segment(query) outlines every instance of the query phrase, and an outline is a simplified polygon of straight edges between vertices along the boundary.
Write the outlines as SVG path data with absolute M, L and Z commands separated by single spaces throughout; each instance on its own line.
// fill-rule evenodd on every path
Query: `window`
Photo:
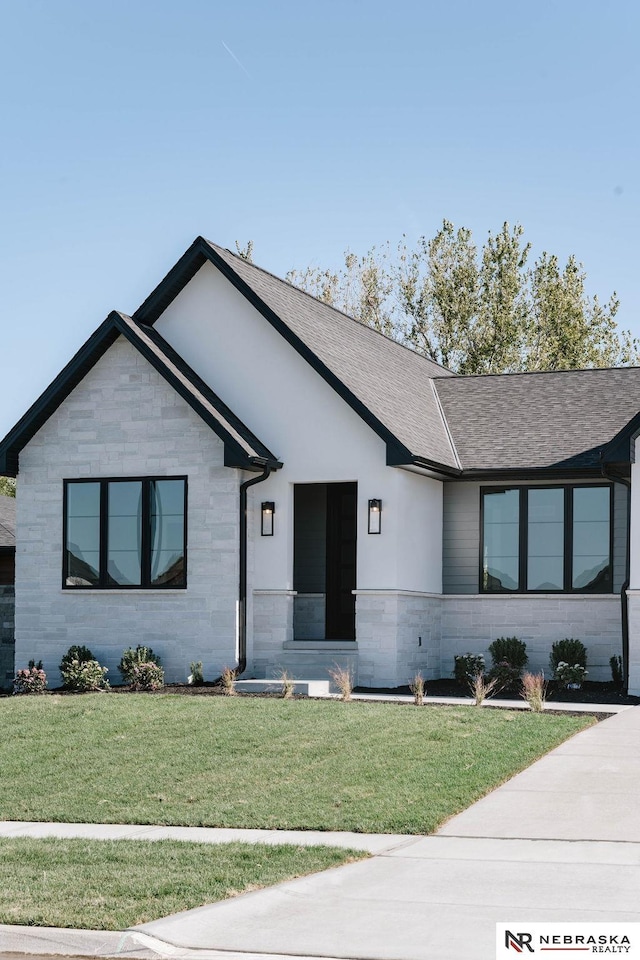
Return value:
M 186 478 L 146 478 L 90 481 L 64 481 L 64 558 L 63 587 L 68 588 L 92 588 L 105 589 L 136 588 L 157 589 L 186 587 Z
M 612 501 L 610 485 L 595 484 L 587 486 L 569 485 L 549 487 L 484 488 L 481 492 L 481 592 L 613 592 L 612 573 L 611 519 Z

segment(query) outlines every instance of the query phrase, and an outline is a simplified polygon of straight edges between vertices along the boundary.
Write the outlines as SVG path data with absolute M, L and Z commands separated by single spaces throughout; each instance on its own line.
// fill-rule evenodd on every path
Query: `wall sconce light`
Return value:
M 382 503 L 381 499 L 370 499 L 368 502 L 368 534 L 381 534 L 381 517 Z
M 275 506 L 274 502 L 262 502 L 261 507 L 261 536 L 274 536 L 274 520 Z

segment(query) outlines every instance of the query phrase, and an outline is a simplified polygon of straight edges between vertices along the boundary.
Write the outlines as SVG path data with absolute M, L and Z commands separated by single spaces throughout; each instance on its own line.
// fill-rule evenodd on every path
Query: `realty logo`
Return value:
M 533 937 L 532 933 L 524 932 L 514 933 L 507 929 L 505 931 L 505 948 L 512 949 L 519 953 L 523 952 L 525 947 L 529 952 L 534 953 L 534 948 L 531 944 Z
M 566 960 L 569 953 L 624 956 L 632 960 L 640 960 L 640 923 L 544 923 L 511 921 L 507 924 L 501 923 L 496 924 L 496 960 L 515 960 L 514 954 L 520 954 L 527 958 L 530 954 L 545 954 L 545 958 L 557 957 Z

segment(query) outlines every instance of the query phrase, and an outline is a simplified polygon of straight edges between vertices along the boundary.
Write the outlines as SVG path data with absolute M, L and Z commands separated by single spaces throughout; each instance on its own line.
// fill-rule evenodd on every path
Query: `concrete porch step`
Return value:
M 314 697 L 327 697 L 331 696 L 329 680 L 307 680 L 295 679 L 293 683 L 293 694 Z M 237 692 L 258 693 L 268 692 L 279 693 L 282 689 L 282 682 L 277 679 L 248 679 L 236 681 L 235 688 Z

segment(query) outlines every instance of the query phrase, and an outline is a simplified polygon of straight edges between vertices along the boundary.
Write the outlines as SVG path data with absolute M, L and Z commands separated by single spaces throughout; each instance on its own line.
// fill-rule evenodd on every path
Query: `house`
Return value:
M 360 685 L 378 687 L 403 685 L 419 669 L 427 679 L 451 675 L 455 653 L 485 651 L 493 638 L 514 634 L 527 642 L 532 668 L 546 668 L 553 640 L 579 636 L 588 648 L 591 680 L 610 680 L 609 657 L 623 655 L 630 691 L 640 694 L 640 481 L 633 442 L 640 429 L 640 368 L 459 377 L 231 253 L 199 237 L 132 317 L 112 312 L 0 445 L 0 475 L 17 476 L 16 655 L 18 665 L 41 658 L 54 679 L 60 658 L 71 643 L 87 644 L 117 678 L 116 667 L 124 646 L 145 642 L 163 657 L 168 680 L 185 680 L 192 660 L 202 660 L 208 679 L 237 662 L 246 677 L 269 677 L 282 666 L 303 679 L 323 677 L 334 663 L 350 665 Z
M 14 497 L 0 495 L 0 688 L 11 684 L 14 674 L 14 591 L 15 569 L 15 534 L 16 502 Z

